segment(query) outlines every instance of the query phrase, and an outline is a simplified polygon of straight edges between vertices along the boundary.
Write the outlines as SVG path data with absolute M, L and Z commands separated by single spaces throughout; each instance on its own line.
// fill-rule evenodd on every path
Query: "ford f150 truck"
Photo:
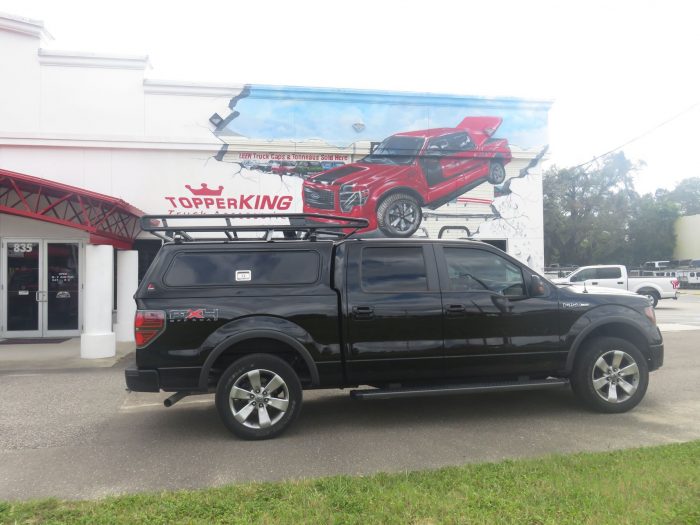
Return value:
M 304 389 L 351 388 L 355 399 L 377 399 L 446 394 L 552 388 L 570 385 L 579 398 L 595 410 L 611 413 L 627 411 L 639 403 L 647 390 L 649 372 L 663 365 L 664 346 L 648 299 L 632 294 L 616 295 L 590 287 L 586 294 L 575 287 L 558 287 L 498 248 L 476 241 L 413 239 L 354 239 L 345 232 L 367 228 L 367 220 L 299 214 L 285 216 L 295 225 L 261 225 L 259 220 L 276 216 L 146 216 L 141 226 L 166 240 L 135 294 L 137 309 L 135 319 L 136 363 L 125 371 L 127 387 L 133 391 L 175 393 L 164 401 L 168 407 L 186 395 L 215 393 L 215 403 L 222 421 L 235 435 L 248 439 L 271 438 L 286 429 L 299 414 Z M 254 224 L 233 225 L 237 219 L 258 218 Z
M 511 160 L 512 156 L 508 141 L 493 136 L 503 120 L 499 117 L 480 116 L 464 118 L 455 128 L 438 128 L 398 133 L 383 140 L 372 153 L 357 162 L 341 166 L 308 178 L 303 185 L 304 211 L 310 213 L 330 213 L 369 220 L 367 230 L 379 230 L 387 237 L 411 237 L 419 228 L 422 218 L 422 207 L 436 209 L 486 181 L 496 185 L 503 183 L 506 177 L 505 167 Z
M 619 265 L 582 266 L 564 278 L 557 278 L 552 281 L 558 284 L 579 284 L 585 287 L 600 287 L 627 290 L 647 297 L 655 308 L 660 299 L 677 299 L 679 284 L 678 279 L 665 277 L 629 277 L 625 266 Z

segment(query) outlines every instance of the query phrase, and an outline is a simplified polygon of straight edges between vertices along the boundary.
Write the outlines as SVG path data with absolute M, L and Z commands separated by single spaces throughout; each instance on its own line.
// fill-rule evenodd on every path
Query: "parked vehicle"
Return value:
M 143 216 L 141 226 L 166 240 L 135 294 L 138 309 L 135 318 L 136 362 L 125 370 L 126 384 L 131 391 L 175 393 L 164 402 L 167 407 L 188 395 L 216 392 L 215 403 L 222 421 L 233 434 L 248 439 L 271 438 L 286 429 L 299 414 L 304 389 L 352 388 L 351 397 L 366 400 L 462 393 L 554 388 L 569 385 L 583 402 L 599 412 L 620 413 L 639 404 L 647 389 L 649 372 L 663 366 L 664 347 L 653 310 L 646 299 L 628 292 L 555 285 L 499 249 L 478 241 L 414 239 L 354 239 L 341 232 L 366 228 L 367 220 L 325 216 L 289 215 L 289 219 L 307 220 L 306 225 L 231 226 L 230 219 L 278 217 L 268 215 L 232 216 Z M 222 236 L 218 239 L 196 240 L 206 233 Z M 320 225 L 310 220 L 335 221 Z
M 317 161 L 300 161 L 297 162 L 293 173 L 305 179 L 311 176 L 316 175 L 324 171 L 324 169 L 321 163 Z
M 291 161 L 280 161 L 278 162 L 272 162 L 270 165 L 270 172 L 277 175 L 294 175 L 296 167 L 296 163 Z
M 695 288 L 700 287 L 700 272 L 693 268 L 678 270 L 678 278 L 680 282 L 680 288 Z
M 505 165 L 512 159 L 507 140 L 492 137 L 503 120 L 498 117 L 467 117 L 455 128 L 440 128 L 398 133 L 387 138 L 371 153 L 358 162 L 341 166 L 311 177 L 304 182 L 303 190 L 304 212 L 309 213 L 334 213 L 342 216 L 368 219 L 368 230 L 380 229 L 387 237 L 411 237 L 419 227 L 422 217 L 422 207 L 435 209 L 488 180 L 492 185 L 501 184 L 505 179 Z
M 614 289 L 627 290 L 647 297 L 654 307 L 663 299 L 677 299 L 679 282 L 675 277 L 652 277 L 648 276 L 638 277 L 629 276 L 626 267 L 621 265 L 582 266 L 567 276 L 552 280 L 558 284 L 580 284 L 586 287 L 604 287 Z

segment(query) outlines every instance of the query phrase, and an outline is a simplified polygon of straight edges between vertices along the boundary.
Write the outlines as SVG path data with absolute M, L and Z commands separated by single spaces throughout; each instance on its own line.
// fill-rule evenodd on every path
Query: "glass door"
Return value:
M 82 244 L 78 241 L 47 241 L 20 239 L 4 241 L 2 253 L 2 281 L 6 283 L 1 296 L 0 309 L 3 313 L 2 332 L 3 337 L 25 337 L 76 336 L 80 334 L 81 325 L 80 306 L 82 285 L 81 280 L 81 254 Z
M 37 240 L 18 240 L 5 242 L 2 257 L 5 288 L 3 295 L 4 329 L 5 335 L 9 337 L 40 337 L 42 333 L 42 311 L 40 299 L 41 269 L 40 250 L 41 242 Z
M 42 314 L 43 322 L 42 330 L 44 336 L 58 336 L 79 335 L 80 331 L 80 250 L 81 246 L 79 242 L 65 242 L 45 241 L 44 246 L 45 263 L 44 280 L 40 297 L 43 310 Z

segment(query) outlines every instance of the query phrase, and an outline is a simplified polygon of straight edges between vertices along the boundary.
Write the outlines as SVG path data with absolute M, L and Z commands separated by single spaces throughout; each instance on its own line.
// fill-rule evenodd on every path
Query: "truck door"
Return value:
M 346 270 L 345 340 L 347 344 L 346 363 L 348 379 L 351 383 L 383 384 L 389 382 L 403 382 L 441 376 L 443 356 L 442 305 L 432 244 L 371 243 L 354 243 L 349 245 Z
M 457 379 L 472 376 L 492 376 L 522 374 L 538 371 L 555 370 L 563 364 L 566 354 L 562 349 L 558 318 L 558 302 L 555 291 L 543 297 L 530 297 L 527 289 L 530 275 L 526 275 L 522 268 L 499 254 L 484 249 L 449 246 L 435 246 L 443 296 L 445 348 L 445 368 L 450 378 Z

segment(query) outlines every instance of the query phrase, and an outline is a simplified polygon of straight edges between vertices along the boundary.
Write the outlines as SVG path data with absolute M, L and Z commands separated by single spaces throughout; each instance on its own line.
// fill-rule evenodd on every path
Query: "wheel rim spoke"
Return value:
M 248 378 L 250 382 L 251 386 L 254 391 L 261 389 L 260 372 L 259 370 L 253 370 L 248 373 Z
M 255 408 L 255 402 L 251 402 L 238 412 L 234 414 L 235 419 L 240 423 L 244 423 L 253 412 Z
M 599 357 L 595 364 L 595 366 L 604 372 L 604 373 L 607 372 L 610 365 L 605 361 L 604 356 L 600 356 L 602 357 Z
M 618 401 L 617 390 L 616 385 L 612 383 L 611 383 L 609 387 L 607 400 L 611 402 L 616 402 Z
M 230 395 L 231 399 L 248 400 L 252 399 L 253 395 L 252 392 L 250 392 L 241 388 L 234 386 L 231 391 Z
M 636 386 L 630 383 L 623 379 L 618 379 L 618 383 L 621 389 L 629 396 L 631 396 L 636 390 Z
M 282 379 L 279 375 L 275 374 L 275 376 L 269 381 L 265 387 L 265 389 L 270 395 L 284 385 L 284 381 Z
M 593 381 L 593 385 L 596 390 L 600 390 L 601 389 L 607 384 L 608 384 L 608 378 L 604 376 Z
M 260 428 L 269 428 L 271 425 L 271 421 L 267 410 L 264 405 L 258 408 L 258 415 Z
M 618 350 L 614 351 L 612 363 L 613 368 L 619 368 L 621 364 L 624 354 L 622 351 Z
M 635 375 L 639 373 L 638 367 L 636 363 L 633 363 L 621 369 L 620 370 L 620 375 L 623 376 Z
M 288 407 L 288 400 L 286 399 L 274 398 L 270 398 L 268 402 L 268 405 L 273 407 L 282 412 L 286 411 Z

